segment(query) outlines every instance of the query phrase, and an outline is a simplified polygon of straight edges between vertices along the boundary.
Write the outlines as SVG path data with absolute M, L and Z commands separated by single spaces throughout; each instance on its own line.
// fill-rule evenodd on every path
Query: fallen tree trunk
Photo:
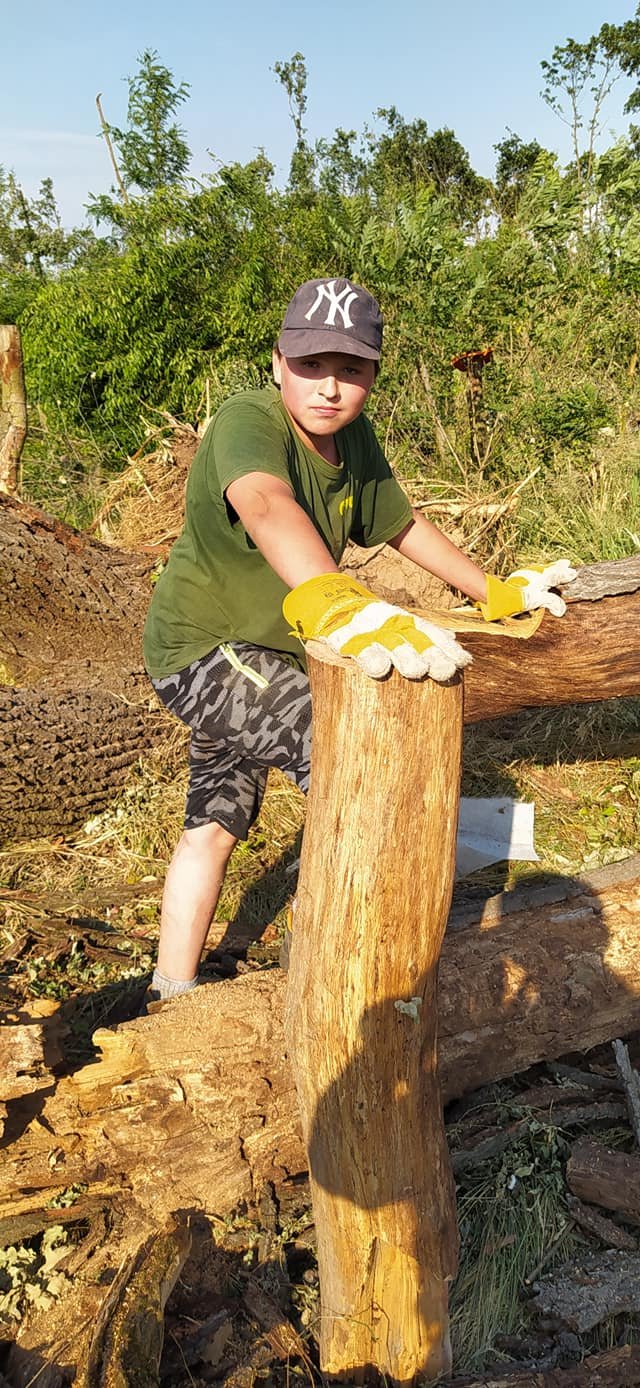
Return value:
M 286 978 L 275 969 L 200 988 L 150 1017 L 95 1034 L 102 1059 L 59 1081 L 52 1094 L 43 1089 L 9 1102 L 10 1132 L 23 1134 L 6 1148 L 0 1170 L 0 1224 L 37 1211 L 53 1196 L 78 1182 L 87 1185 L 87 1195 L 129 1190 L 159 1223 L 171 1212 L 178 1188 L 182 1205 L 222 1214 L 243 1201 L 251 1203 L 266 1184 L 287 1191 L 306 1171 L 294 1086 L 282 1032 Z M 640 1028 L 640 856 L 587 878 L 496 898 L 480 918 L 452 921 L 443 946 L 439 978 L 439 1069 L 445 1100 L 543 1060 L 590 1047 Z M 580 1199 L 594 1198 L 573 1186 Z
M 473 656 L 473 663 L 465 672 L 465 722 L 476 722 L 516 713 L 528 707 L 555 706 L 640 694 L 640 556 L 614 563 L 600 563 L 581 568 L 575 581 L 563 590 L 568 609 L 564 619 L 545 618 L 537 632 L 526 641 L 502 639 L 464 631 L 460 639 Z
M 153 561 L 146 555 L 129 554 L 107 546 L 14 499 L 0 496 L 0 676 L 0 753 L 4 773 L 0 785 L 0 835 L 13 841 L 77 827 L 108 804 L 140 756 L 167 735 L 168 720 L 155 698 L 142 667 L 142 632 L 150 591 L 149 575 Z
M 142 666 L 142 630 L 151 592 L 151 568 L 166 550 L 135 554 L 112 548 L 10 497 L 0 496 L 0 706 L 0 753 L 6 773 L 0 789 L 0 826 L 7 841 L 74 829 L 106 806 L 140 756 L 150 751 L 175 725 L 153 695 Z M 462 638 L 475 659 L 465 674 L 465 722 L 475 722 L 539 704 L 554 705 L 640 693 L 640 557 L 583 568 L 572 589 L 567 589 L 568 613 L 562 620 L 545 618 L 539 631 L 527 641 L 465 632 Z M 419 597 L 421 589 L 409 567 L 397 599 L 405 603 L 412 592 Z M 363 550 L 363 582 L 373 582 Z

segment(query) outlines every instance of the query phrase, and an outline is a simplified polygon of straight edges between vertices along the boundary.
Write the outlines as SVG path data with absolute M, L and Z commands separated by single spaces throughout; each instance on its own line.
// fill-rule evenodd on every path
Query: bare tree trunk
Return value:
M 18 490 L 19 462 L 27 431 L 27 408 L 20 331 L 16 325 L 0 325 L 0 377 L 1 383 L 0 406 L 0 491 L 12 495 Z
M 447 1290 L 458 1266 L 455 1197 L 443 1123 L 436 1062 L 437 970 L 453 883 L 462 732 L 462 682 L 443 687 L 431 681 L 371 680 L 353 665 L 312 644 L 308 649 L 314 716 L 312 775 L 297 897 L 285 1027 L 301 1108 L 317 1234 L 321 1298 L 320 1356 L 323 1374 L 359 1384 L 373 1371 L 394 1383 L 410 1384 L 421 1373 L 433 1378 L 451 1369 Z
M 96 95 L 96 104 L 100 120 L 101 128 L 117 183 L 121 198 L 124 204 L 128 204 L 130 200 L 118 165 L 110 136 L 110 131 L 103 112 L 101 101 L 101 92 Z

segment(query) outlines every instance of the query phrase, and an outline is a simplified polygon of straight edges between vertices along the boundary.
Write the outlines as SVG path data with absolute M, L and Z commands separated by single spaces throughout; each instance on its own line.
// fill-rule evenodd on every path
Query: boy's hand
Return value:
M 447 681 L 472 660 L 470 654 L 461 647 L 452 634 L 409 612 L 379 600 L 360 583 L 343 574 L 328 573 L 300 584 L 287 595 L 283 603 L 284 616 L 302 640 L 325 640 L 334 651 L 353 658 L 368 675 L 379 678 L 387 674 L 393 664 L 404 677 L 415 679 L 428 675 L 439 681 Z
M 566 604 L 558 594 L 548 591 L 554 586 L 571 582 L 576 577 L 577 571 L 571 567 L 567 560 L 561 560 L 547 567 L 532 567 L 516 571 L 505 580 L 501 580 L 491 575 L 486 575 L 487 589 L 487 601 L 478 603 L 485 621 L 494 621 L 504 617 L 544 607 L 557 618 L 565 614 Z

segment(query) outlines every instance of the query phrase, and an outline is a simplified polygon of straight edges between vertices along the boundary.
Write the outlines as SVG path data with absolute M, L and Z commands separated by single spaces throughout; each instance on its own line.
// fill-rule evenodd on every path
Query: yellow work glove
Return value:
M 393 665 L 405 677 L 417 680 L 426 674 L 439 681 L 446 681 L 471 661 L 471 655 L 459 645 L 452 633 L 441 629 L 420 617 L 380 600 L 360 583 L 343 574 L 331 573 L 308 580 L 295 588 L 283 600 L 283 614 L 302 641 L 312 639 L 327 642 L 333 651 L 353 658 L 370 677 L 379 678 L 387 674 Z
M 487 600 L 477 604 L 486 621 L 494 621 L 504 617 L 544 607 L 557 618 L 565 614 L 566 604 L 558 594 L 548 591 L 554 586 L 571 582 L 576 576 L 577 571 L 571 567 L 567 560 L 561 560 L 547 567 L 534 566 L 516 571 L 505 580 L 490 575 L 486 575 L 487 587 Z

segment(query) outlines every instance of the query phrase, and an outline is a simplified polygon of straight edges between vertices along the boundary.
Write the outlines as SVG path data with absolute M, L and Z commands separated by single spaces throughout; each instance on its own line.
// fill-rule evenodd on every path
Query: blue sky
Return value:
M 214 167 L 207 151 L 223 161 L 248 161 L 261 145 L 284 181 L 293 142 L 286 97 L 272 70 L 274 62 L 302 51 L 309 74 L 307 124 L 309 138 L 329 137 L 337 126 L 361 131 L 378 107 L 395 105 L 407 120 L 422 116 L 432 131 L 445 124 L 454 129 L 479 173 L 491 175 L 495 164 L 493 145 L 511 129 L 527 140 L 534 138 L 569 159 L 569 132 L 542 102 L 540 61 L 568 37 L 588 38 L 605 21 L 621 23 L 635 14 L 636 0 L 496 0 L 492 1 L 378 0 L 304 4 L 299 0 L 239 0 L 223 7 L 218 0 L 112 0 L 102 7 L 89 0 L 31 0 L 23 7 L 11 6 L 3 18 L 3 75 L 0 87 L 0 165 L 13 170 L 29 194 L 44 176 L 52 176 L 65 223 L 81 222 L 86 195 L 107 190 L 112 180 L 106 152 L 99 137 L 95 97 L 101 91 L 107 119 L 116 125 L 126 122 L 127 77 L 135 72 L 139 53 L 146 47 L 155 48 L 177 80 L 191 83 L 190 99 L 180 114 L 193 155 L 192 173 L 199 176 Z M 621 110 L 627 88 L 620 83 L 610 96 L 605 117 L 606 143 L 627 127 Z

